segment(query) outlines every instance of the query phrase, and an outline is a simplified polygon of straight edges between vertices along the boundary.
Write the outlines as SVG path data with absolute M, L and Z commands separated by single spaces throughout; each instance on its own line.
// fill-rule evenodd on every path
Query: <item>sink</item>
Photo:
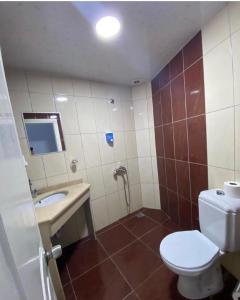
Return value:
M 64 200 L 65 196 L 66 198 L 67 192 L 63 191 L 64 192 L 60 192 L 52 194 L 46 197 L 41 199 L 36 203 L 35 202 L 35 207 L 44 207 L 57 202 Z

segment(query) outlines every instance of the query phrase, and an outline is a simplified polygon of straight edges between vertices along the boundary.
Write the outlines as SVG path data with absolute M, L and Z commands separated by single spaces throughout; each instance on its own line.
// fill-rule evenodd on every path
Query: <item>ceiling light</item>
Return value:
M 121 25 L 120 24 L 119 20 L 116 18 L 111 16 L 107 16 L 102 18 L 96 23 L 96 31 L 99 36 L 105 39 L 109 39 L 115 36 L 120 30 Z
M 68 98 L 64 96 L 57 96 L 56 99 L 58 102 L 64 102 L 68 101 Z

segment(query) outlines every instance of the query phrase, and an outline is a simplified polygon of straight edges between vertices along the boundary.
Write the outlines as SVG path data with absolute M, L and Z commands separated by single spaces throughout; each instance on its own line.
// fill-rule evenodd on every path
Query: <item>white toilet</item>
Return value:
M 199 217 L 201 233 L 197 230 L 175 232 L 165 237 L 160 244 L 160 254 L 162 259 L 168 268 L 179 275 L 178 282 L 178 289 L 181 295 L 188 299 L 201 299 L 218 293 L 223 287 L 223 283 L 219 257 L 226 252 L 232 252 L 240 250 L 240 199 L 228 197 L 221 191 L 215 189 L 201 192 L 199 196 Z

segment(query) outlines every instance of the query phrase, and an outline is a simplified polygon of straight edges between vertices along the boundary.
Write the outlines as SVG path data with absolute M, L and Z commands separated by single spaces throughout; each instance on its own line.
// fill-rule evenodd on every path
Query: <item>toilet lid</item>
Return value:
M 160 253 L 163 259 L 167 261 L 171 264 L 177 267 L 185 269 L 189 269 L 200 268 L 209 263 L 214 259 L 219 252 L 219 248 L 205 236 L 197 230 L 189 231 L 176 232 L 169 235 L 165 237 L 162 241 L 160 245 Z

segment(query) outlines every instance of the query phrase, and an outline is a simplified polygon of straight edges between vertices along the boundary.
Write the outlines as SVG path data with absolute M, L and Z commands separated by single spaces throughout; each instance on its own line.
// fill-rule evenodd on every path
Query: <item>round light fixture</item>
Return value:
M 96 23 L 96 31 L 98 35 L 102 38 L 107 39 L 109 39 L 117 35 L 120 30 L 121 26 L 119 20 L 116 18 L 111 16 L 107 16 L 102 18 Z

